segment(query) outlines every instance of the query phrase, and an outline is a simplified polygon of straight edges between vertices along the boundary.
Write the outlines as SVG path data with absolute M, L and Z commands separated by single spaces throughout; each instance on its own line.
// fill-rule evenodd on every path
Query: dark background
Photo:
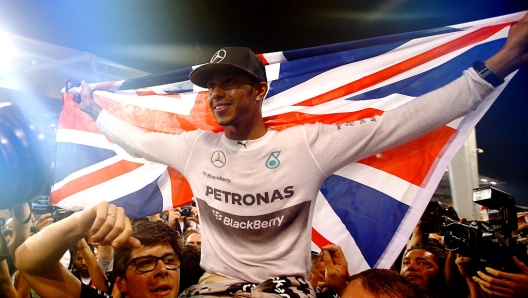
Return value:
M 390 1 L 256 1 L 245 0 L 231 1 L 198 0 L 180 1 L 52 1 L 20 0 L 0 2 L 0 29 L 23 36 L 90 53 L 132 67 L 152 73 L 159 73 L 183 67 L 206 62 L 217 49 L 224 46 L 247 46 L 257 53 L 262 53 L 309 47 L 452 25 L 520 11 L 528 10 L 528 1 L 521 0 L 417 1 L 394 0 Z M 477 126 L 477 145 L 485 151 L 479 155 L 479 168 L 480 174 L 498 182 L 498 187 L 513 194 L 520 205 L 528 205 L 528 92 L 526 86 L 528 79 L 528 69 L 525 68 L 517 75 L 498 100 Z

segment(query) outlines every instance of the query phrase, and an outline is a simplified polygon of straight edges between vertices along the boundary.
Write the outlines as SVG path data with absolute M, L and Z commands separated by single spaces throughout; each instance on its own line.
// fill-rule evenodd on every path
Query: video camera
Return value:
M 421 218 L 421 228 L 424 233 L 436 233 L 443 237 L 444 231 L 447 225 L 451 223 L 455 222 L 459 220 L 458 214 L 451 205 L 446 204 L 439 202 L 431 201 L 426 208 Z
M 482 206 L 487 207 L 488 220 L 476 220 L 470 221 L 466 224 L 455 222 L 448 224 L 445 229 L 444 242 L 447 249 L 472 258 L 474 262 L 475 266 L 469 268 L 474 274 L 477 271 L 485 272 L 484 268 L 489 267 L 506 272 L 515 273 L 519 273 L 520 269 L 514 264 L 512 257 L 515 256 L 521 261 L 526 263 L 528 259 L 527 254 L 527 247 L 522 242 L 527 240 L 511 234 L 517 229 L 517 215 L 515 205 L 516 201 L 510 194 L 490 186 L 478 188 L 473 190 L 473 202 Z

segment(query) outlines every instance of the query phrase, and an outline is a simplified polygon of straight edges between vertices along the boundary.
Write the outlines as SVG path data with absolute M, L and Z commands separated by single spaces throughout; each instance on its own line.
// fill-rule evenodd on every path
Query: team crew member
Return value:
M 505 77 L 528 61 L 528 15 L 511 29 L 506 46 L 484 63 L 477 64 L 478 72 L 473 67 L 452 83 L 382 115 L 344 125 L 314 124 L 296 126 L 280 131 L 266 128 L 262 116 L 262 102 L 268 90 L 265 67 L 255 54 L 247 48 L 223 48 L 214 55 L 210 62 L 195 69 L 190 75 L 190 81 L 199 86 L 208 88 L 208 102 L 218 124 L 225 128 L 221 133 L 200 130 L 173 135 L 160 133 L 149 133 L 116 118 L 96 104 L 88 85 L 82 82 L 80 108 L 93 118 L 102 132 L 132 155 L 171 166 L 184 175 L 190 183 L 199 211 L 202 237 L 202 266 L 207 272 L 201 283 L 223 282 L 222 287 L 247 283 L 263 283 L 261 289 L 274 282 L 273 277 L 286 276 L 280 283 L 285 284 L 289 295 L 315 295 L 309 284 L 311 228 L 314 203 L 322 182 L 335 171 L 353 162 L 413 140 L 473 110 Z

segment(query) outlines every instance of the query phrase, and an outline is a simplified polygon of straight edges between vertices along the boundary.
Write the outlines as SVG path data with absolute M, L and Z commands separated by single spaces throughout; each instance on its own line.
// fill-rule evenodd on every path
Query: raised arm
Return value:
M 334 291 L 336 293 L 341 297 L 348 283 L 348 263 L 344 254 L 340 246 L 330 244 L 322 247 L 321 252 L 321 256 L 322 256 L 326 266 L 325 273 L 326 284 L 331 287 Z
M 130 221 L 125 215 L 124 210 L 106 202 L 102 202 L 97 205 L 86 209 L 49 226 L 31 237 L 16 250 L 16 266 L 33 289 L 42 297 L 76 297 L 80 296 L 81 286 L 80 281 L 58 262 L 66 250 L 77 243 L 81 239 L 91 235 L 93 240 L 103 245 L 111 244 L 114 248 L 124 244 L 135 247 L 139 246 L 139 240 L 130 237 L 131 231 Z
M 18 205 L 13 208 L 14 213 L 13 230 L 13 238 L 8 245 L 9 252 L 12 257 L 15 258 L 15 251 L 25 240 L 29 238 L 30 230 L 31 211 L 28 203 L 23 203 Z
M 486 61 L 485 63 L 494 74 L 501 79 L 505 78 L 508 75 L 528 63 L 528 13 L 523 18 L 510 29 L 506 43 L 500 51 Z
M 103 292 L 108 292 L 108 286 L 107 282 L 106 277 L 96 258 L 94 254 L 88 245 L 84 238 L 79 240 L 77 244 L 78 251 L 80 251 L 89 272 L 91 280 L 97 289 Z

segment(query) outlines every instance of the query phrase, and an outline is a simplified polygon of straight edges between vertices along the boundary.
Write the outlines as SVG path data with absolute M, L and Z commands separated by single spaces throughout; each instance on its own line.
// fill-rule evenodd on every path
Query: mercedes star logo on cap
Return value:
M 224 49 L 220 49 L 222 50 L 217 51 L 213 57 L 211 58 L 210 63 L 220 63 L 226 56 L 226 51 Z

